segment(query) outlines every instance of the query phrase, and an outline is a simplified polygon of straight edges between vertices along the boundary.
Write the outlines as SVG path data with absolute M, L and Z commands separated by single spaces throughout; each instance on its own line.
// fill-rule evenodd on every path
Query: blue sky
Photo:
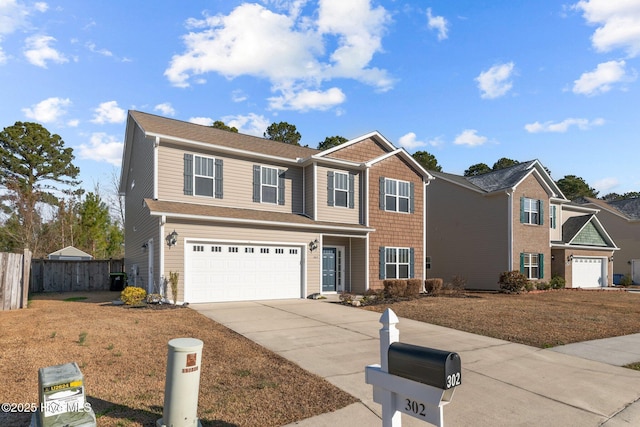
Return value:
M 640 150 L 638 143 L 640 120 L 640 0 L 524 1 L 502 0 L 437 1 L 311 0 L 203 1 L 32 1 L 0 0 L 0 127 L 8 127 L 19 121 L 38 121 L 73 147 L 84 188 L 107 187 L 113 173 L 118 174 L 128 108 L 206 125 L 217 119 L 259 137 L 270 123 L 284 121 L 295 125 L 302 136 L 301 144 L 314 147 L 326 137 L 336 135 L 352 138 L 377 130 L 398 147 L 432 152 L 445 172 L 461 174 L 471 165 L 482 162 L 490 166 L 502 156 L 521 161 L 539 158 L 557 180 L 566 175 L 578 175 L 603 194 L 640 191 Z

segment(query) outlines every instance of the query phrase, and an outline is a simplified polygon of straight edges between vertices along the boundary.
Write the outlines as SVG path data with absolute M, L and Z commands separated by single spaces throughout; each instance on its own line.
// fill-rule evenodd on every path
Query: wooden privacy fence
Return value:
M 23 254 L 15 253 L 0 253 L 0 310 L 11 310 L 27 307 L 29 284 L 29 278 L 31 258 L 32 254 L 29 250 L 24 250 Z
M 31 263 L 31 273 L 30 292 L 58 292 L 81 291 L 109 291 L 111 282 L 110 274 L 124 271 L 124 259 L 110 260 L 88 260 L 84 261 L 62 260 L 34 259 Z

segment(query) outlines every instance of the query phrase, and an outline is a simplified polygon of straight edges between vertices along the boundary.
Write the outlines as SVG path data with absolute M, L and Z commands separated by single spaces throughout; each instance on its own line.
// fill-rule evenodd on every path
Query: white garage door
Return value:
M 246 245 L 187 243 L 185 286 L 185 301 L 192 303 L 295 298 L 301 298 L 302 274 L 302 251 L 300 247 L 259 245 Z
M 574 257 L 572 267 L 573 287 L 586 288 L 596 288 L 606 286 L 604 269 L 605 265 L 602 258 L 590 258 Z

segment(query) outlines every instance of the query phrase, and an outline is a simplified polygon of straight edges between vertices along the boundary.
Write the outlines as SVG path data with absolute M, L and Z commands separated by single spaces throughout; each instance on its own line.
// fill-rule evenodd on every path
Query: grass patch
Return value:
M 87 299 L 87 297 L 81 296 L 76 296 L 74 297 L 70 297 L 63 300 L 64 301 L 69 302 L 82 301 Z
M 640 362 L 636 362 L 623 366 L 626 368 L 627 368 L 640 371 Z

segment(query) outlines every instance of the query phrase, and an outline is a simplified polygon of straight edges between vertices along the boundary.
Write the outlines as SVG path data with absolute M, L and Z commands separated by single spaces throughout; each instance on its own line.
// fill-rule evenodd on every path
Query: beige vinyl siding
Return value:
M 620 250 L 614 253 L 613 269 L 613 273 L 620 274 L 627 274 L 631 275 L 631 260 L 636 259 L 640 259 L 640 221 L 629 221 L 605 210 L 601 210 L 596 216 L 606 230 L 609 235 Z
M 132 142 L 132 158 L 137 160 L 131 163 L 131 168 L 126 185 L 126 196 L 125 201 L 127 214 L 125 221 L 125 265 L 126 271 L 129 276 L 129 283 L 133 283 L 134 277 L 131 276 L 131 268 L 134 264 L 138 266 L 138 275 L 135 279 L 137 285 L 146 289 L 148 282 L 148 252 L 142 250 L 142 245 L 150 239 L 154 240 L 154 275 L 157 282 L 159 275 L 158 271 L 159 259 L 158 218 L 151 217 L 144 205 L 144 198 L 153 198 L 153 162 L 154 138 L 145 138 L 141 130 L 136 125 Z
M 349 256 L 351 266 L 350 287 L 351 292 L 361 294 L 367 291 L 367 260 L 366 256 L 367 254 L 366 249 L 368 244 L 367 239 L 360 239 L 352 238 L 350 247 Z
M 562 206 L 558 204 L 554 204 L 550 203 L 549 209 L 545 209 L 545 222 L 550 230 L 550 241 L 562 241 L 562 223 L 564 222 L 562 210 Z M 551 206 L 555 206 L 556 210 L 556 228 L 551 228 L 551 217 L 550 212 Z
M 322 166 L 317 166 L 317 189 L 318 193 L 317 198 L 317 221 L 325 221 L 347 223 L 358 224 L 360 219 L 360 190 L 361 174 L 354 174 L 354 208 L 335 206 L 328 206 L 327 202 L 328 192 L 327 188 L 328 180 L 327 172 L 330 171 L 350 174 L 349 170 L 330 168 Z
M 427 188 L 428 229 L 427 236 L 427 256 L 431 256 L 431 268 L 425 272 L 428 278 L 441 278 L 446 282 L 451 281 L 452 277 L 457 275 L 465 278 L 467 289 L 498 289 L 499 273 L 508 269 L 508 199 L 506 194 L 487 196 L 450 183 L 442 179 L 435 179 Z
M 302 212 L 303 200 L 302 168 L 266 163 L 257 162 L 237 157 L 225 156 L 211 152 L 195 151 L 185 151 L 183 147 L 164 143 L 160 145 L 158 158 L 159 168 L 162 172 L 158 177 L 158 198 L 162 200 L 214 205 L 219 206 L 297 213 Z M 209 197 L 184 195 L 184 153 L 214 158 L 223 160 L 223 199 Z M 253 202 L 253 164 L 285 170 L 285 205 L 267 203 L 259 203 Z
M 287 244 L 299 246 L 303 249 L 303 262 L 306 267 L 306 279 L 306 285 L 305 294 L 309 295 L 320 291 L 320 280 L 321 250 L 310 252 L 308 246 L 308 242 L 321 238 L 319 234 L 285 229 L 269 229 L 246 226 L 214 225 L 210 223 L 201 221 L 189 221 L 179 222 L 169 221 L 165 226 L 165 230 L 176 230 L 179 235 L 178 244 L 170 249 L 165 249 L 164 277 L 168 277 L 170 271 L 180 272 L 178 300 L 182 302 L 184 295 L 184 279 L 188 280 L 183 269 L 186 253 L 185 241 L 193 241 L 193 240 L 258 245 L 263 244 Z
M 309 218 L 315 219 L 314 216 L 315 205 L 314 190 L 315 177 L 314 174 L 316 168 L 315 164 L 305 167 L 303 172 L 304 176 L 305 200 L 304 212 Z

